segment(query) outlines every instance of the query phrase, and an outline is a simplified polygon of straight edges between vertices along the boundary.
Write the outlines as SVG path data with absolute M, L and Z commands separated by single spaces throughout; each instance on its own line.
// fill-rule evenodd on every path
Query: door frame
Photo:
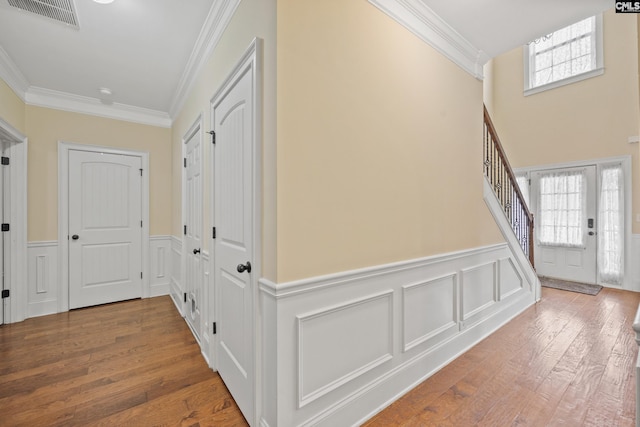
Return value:
M 261 411 L 262 366 L 262 349 L 261 345 L 262 337 L 259 312 L 259 280 L 262 274 L 262 175 L 263 107 L 262 103 L 263 85 L 263 40 L 255 37 L 232 70 L 221 84 L 210 101 L 210 125 L 213 129 L 215 106 L 219 101 L 249 69 L 252 76 L 253 124 L 252 141 L 253 159 L 251 180 L 253 189 L 252 198 L 253 240 L 251 284 L 253 289 L 253 343 L 254 347 L 253 368 L 254 375 L 253 384 L 253 406 L 254 420 L 248 420 L 251 425 L 258 425 Z M 215 226 L 215 174 L 213 170 L 215 163 L 215 149 L 210 149 L 210 187 L 209 214 L 211 227 Z M 211 366 L 216 372 L 218 367 L 218 359 L 216 349 L 218 342 L 218 336 L 213 334 L 212 330 L 208 327 L 207 334 L 211 334 L 211 342 L 209 350 Z M 208 319 L 212 322 L 216 321 L 216 303 L 215 298 L 217 285 L 214 280 L 213 290 L 210 294 Z M 211 276 L 215 278 L 215 239 L 210 235 L 210 267 Z
M 531 178 L 531 172 L 578 167 L 592 166 L 596 166 L 596 219 L 599 207 L 598 202 L 600 191 L 600 174 L 602 167 L 614 163 L 620 163 L 622 168 L 624 177 L 624 199 L 625 205 L 624 222 L 625 226 L 624 241 L 624 279 L 622 289 L 634 291 L 640 291 L 640 289 L 635 289 L 633 281 L 631 263 L 632 258 L 631 254 L 632 246 L 632 184 L 631 155 L 566 162 L 524 167 L 514 169 L 515 175 L 521 175 L 526 174 L 528 180 Z M 613 286 L 601 283 L 597 263 L 597 246 L 596 248 L 596 283 L 608 287 L 615 287 Z M 530 190 L 529 195 L 530 198 L 535 197 Z
M 68 219 L 69 215 L 69 150 L 132 156 L 140 158 L 143 170 L 141 195 L 143 224 L 141 245 L 142 257 L 142 298 L 150 298 L 149 265 L 149 156 L 148 152 L 121 149 L 92 145 L 79 144 L 65 141 L 58 141 L 58 258 L 59 262 L 58 285 L 58 312 L 64 312 L 69 310 L 69 243 L 68 239 L 69 231 Z
M 204 176 L 204 150 L 205 138 L 203 134 L 202 113 L 200 113 L 184 135 L 181 141 L 181 153 L 182 159 L 186 158 L 186 144 L 196 133 L 200 133 L 200 150 L 202 186 L 200 195 L 202 209 L 204 209 L 204 185 L 205 181 Z M 200 335 L 193 333 L 197 340 L 204 339 L 205 334 L 203 329 L 206 323 L 207 299 L 207 291 L 204 286 L 204 276 L 203 269 L 204 255 L 204 248 L 201 249 L 201 268 L 198 275 L 202 285 L 203 291 L 201 311 L 201 331 Z M 183 294 L 187 292 L 187 277 L 186 264 L 187 250 L 186 235 L 183 233 L 181 237 L 182 246 L 181 257 L 181 270 L 183 273 L 183 279 L 181 285 Z M 187 201 L 186 192 L 186 168 L 182 167 L 181 176 L 181 219 L 183 227 L 186 225 L 186 205 Z M 187 304 L 181 294 L 180 299 L 182 307 L 181 314 L 189 326 L 191 323 L 187 320 L 188 312 Z M 204 225 L 205 216 L 203 213 L 201 227 L 203 240 L 200 244 L 204 244 L 206 232 Z
M 10 160 L 10 180 L 9 184 L 10 212 L 10 258 L 9 277 L 5 282 L 10 292 L 8 311 L 5 315 L 7 323 L 21 322 L 26 318 L 27 308 L 27 229 L 28 225 L 27 208 L 27 183 L 28 163 L 27 158 L 28 138 L 0 117 L 0 139 L 7 143 L 6 149 Z

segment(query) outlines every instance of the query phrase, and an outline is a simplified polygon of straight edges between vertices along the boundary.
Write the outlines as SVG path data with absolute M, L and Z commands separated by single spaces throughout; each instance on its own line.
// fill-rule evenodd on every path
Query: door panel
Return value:
M 535 213 L 536 229 L 534 238 L 535 244 L 534 254 L 536 271 L 540 276 L 544 276 L 586 283 L 596 283 L 596 252 L 597 244 L 596 233 L 597 227 L 595 223 L 596 215 L 596 166 L 586 166 L 577 168 L 556 169 L 547 171 L 535 171 L 531 173 L 532 197 L 532 208 Z M 576 235 L 582 238 L 583 245 L 576 247 L 540 243 L 541 212 L 541 194 L 543 190 L 549 198 L 549 188 L 542 189 L 541 179 L 545 178 L 549 179 L 550 174 L 558 174 L 563 172 L 575 173 L 580 172 L 585 189 L 583 193 L 584 209 L 580 212 L 568 211 L 567 216 L 569 226 L 575 229 L 579 228 L 580 232 Z M 588 219 L 594 219 L 590 225 Z M 566 197 L 576 197 L 574 194 Z
M 188 230 L 185 237 L 186 245 L 186 289 L 187 297 L 186 318 L 197 338 L 200 339 L 202 324 L 201 306 L 203 297 L 202 280 L 202 264 L 201 259 L 202 231 L 202 161 L 201 132 L 199 127 L 186 142 L 185 149 L 186 160 L 185 187 L 186 192 L 185 199 L 185 224 Z
M 141 259 L 142 221 L 141 185 L 141 161 L 139 157 L 92 152 L 69 150 L 69 305 L 70 309 L 142 297 Z
M 247 420 L 253 420 L 254 355 L 253 300 L 252 274 L 247 270 L 241 272 L 239 266 L 249 266 L 253 252 L 253 190 L 252 185 L 253 143 L 252 69 L 248 69 L 234 81 L 232 86 L 214 106 L 213 120 L 216 133 L 214 172 L 214 213 L 216 225 L 214 276 L 216 295 L 218 332 L 216 343 L 216 353 L 218 357 L 218 371 Z

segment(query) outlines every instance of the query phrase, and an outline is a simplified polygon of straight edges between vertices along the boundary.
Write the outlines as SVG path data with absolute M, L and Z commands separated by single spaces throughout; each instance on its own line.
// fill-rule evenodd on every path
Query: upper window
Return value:
M 525 46 L 525 95 L 528 95 L 602 74 L 603 70 L 602 59 L 602 17 L 601 15 L 588 18 L 544 36 L 531 42 Z

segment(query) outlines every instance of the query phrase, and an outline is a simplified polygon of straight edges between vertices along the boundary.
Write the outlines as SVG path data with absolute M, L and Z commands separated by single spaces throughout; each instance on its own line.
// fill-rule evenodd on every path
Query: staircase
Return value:
M 492 189 L 520 246 L 527 257 L 531 266 L 534 266 L 533 234 L 534 224 L 534 219 L 517 184 L 515 175 L 510 165 L 485 105 L 484 110 L 484 125 L 483 140 L 484 144 L 483 155 L 484 175 L 489 185 Z

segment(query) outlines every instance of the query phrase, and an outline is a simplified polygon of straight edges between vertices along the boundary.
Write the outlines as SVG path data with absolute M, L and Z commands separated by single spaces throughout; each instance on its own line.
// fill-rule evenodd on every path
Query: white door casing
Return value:
M 140 246 L 140 270 L 136 273 L 141 285 L 141 297 L 145 298 L 150 296 L 148 271 L 149 231 L 149 164 L 148 153 L 144 152 L 89 145 L 76 144 L 60 141 L 58 145 L 58 168 L 59 173 L 58 180 L 58 249 L 59 267 L 58 290 L 58 311 L 63 312 L 69 310 L 70 272 L 71 265 L 70 260 L 70 251 L 73 234 L 81 234 L 70 232 L 70 197 L 69 190 L 71 185 L 69 160 L 71 151 L 82 151 L 104 156 L 109 155 L 125 156 L 138 158 L 140 162 L 138 172 L 138 178 L 141 182 L 141 186 L 139 202 L 141 207 L 142 226 L 140 229 L 140 218 L 137 224 L 141 233 Z M 142 178 L 140 178 L 140 167 L 142 171 Z M 139 278 L 142 271 L 142 279 Z
M 212 222 L 216 230 L 216 238 L 212 239 L 213 257 L 214 302 L 215 309 L 212 318 L 217 324 L 217 333 L 214 337 L 214 354 L 215 366 L 245 417 L 251 425 L 256 425 L 256 404 L 259 387 L 258 354 L 256 318 L 257 284 L 261 269 L 260 237 L 261 233 L 260 187 L 261 167 L 261 102 L 259 96 L 261 92 L 261 40 L 255 39 L 235 69 L 212 99 L 212 124 L 216 140 L 212 153 Z
M 8 218 L 10 214 L 10 193 L 7 188 L 9 183 L 8 178 L 11 165 L 10 164 L 0 169 L 0 222 L 5 223 L 5 218 Z M 10 286 L 7 282 L 10 275 L 10 263 L 8 257 L 10 253 L 10 240 L 5 231 L 0 237 L 0 267 L 2 270 L 2 282 L 0 288 L 4 291 L 5 289 L 10 290 Z M 3 297 L 0 301 L 0 324 L 9 323 L 8 319 L 5 319 L 5 305 L 8 305 L 9 299 Z M 0 151 L 2 156 L 5 156 L 5 145 L 4 141 L 0 140 Z
M 186 299 L 185 316 L 197 339 L 200 340 L 202 331 L 202 311 L 203 298 L 202 255 L 201 251 L 202 245 L 203 218 L 202 207 L 202 143 L 200 118 L 187 134 L 184 143 L 184 204 L 183 208 L 185 231 L 183 248 L 185 256 L 185 283 Z
M 69 231 L 70 235 L 69 256 L 69 308 L 77 308 L 142 297 L 142 205 L 141 201 L 142 185 L 142 166 L 140 157 L 71 150 L 69 154 Z
M 10 291 L 10 296 L 0 303 L 4 309 L 4 322 L 9 323 L 20 322 L 26 318 L 27 310 L 27 188 L 27 164 L 28 139 L 0 117 L 0 141 L 3 145 L 4 155 L 9 158 L 9 167 L 3 166 L 4 183 L 3 187 L 5 191 L 4 221 L 9 224 L 10 230 L 4 234 L 5 257 L 4 276 L 5 288 Z
M 596 166 L 591 165 L 577 168 L 553 169 L 553 173 L 568 171 L 584 170 L 586 179 L 586 212 L 584 218 L 581 218 L 584 243 L 584 247 L 569 247 L 546 245 L 540 244 L 537 232 L 534 238 L 535 246 L 534 250 L 535 258 L 535 265 L 538 275 L 585 283 L 595 284 L 597 280 L 596 256 L 597 252 L 597 220 L 596 197 L 597 193 L 596 182 Z M 540 177 L 551 171 L 531 171 L 531 200 L 533 212 L 538 213 L 540 200 Z

